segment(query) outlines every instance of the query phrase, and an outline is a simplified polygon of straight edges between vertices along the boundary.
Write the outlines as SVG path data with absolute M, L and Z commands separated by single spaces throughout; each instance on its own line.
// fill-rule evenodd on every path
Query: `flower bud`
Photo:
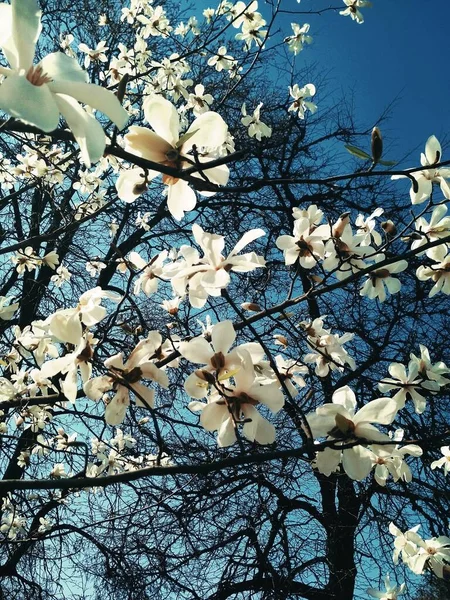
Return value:
M 371 145 L 372 159 L 374 164 L 377 164 L 381 158 L 383 150 L 383 144 L 382 140 L 381 133 L 378 127 L 374 127 L 372 131 L 371 140 Z
M 241 304 L 241 308 L 248 311 L 253 312 L 259 312 L 262 310 L 260 306 L 256 303 L 250 302 L 246 302 Z

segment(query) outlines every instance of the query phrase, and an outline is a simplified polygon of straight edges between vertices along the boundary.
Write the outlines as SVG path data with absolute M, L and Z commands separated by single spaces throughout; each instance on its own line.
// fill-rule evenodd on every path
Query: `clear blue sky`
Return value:
M 329 91 L 353 93 L 355 114 L 359 122 L 369 125 L 396 99 L 391 118 L 383 133 L 386 145 L 391 147 L 389 158 L 398 159 L 418 145 L 421 151 L 427 138 L 434 133 L 442 142 L 450 132 L 449 78 L 448 73 L 450 6 L 450 0 L 373 0 L 371 8 L 362 9 L 366 21 L 361 25 L 332 11 L 317 15 L 283 14 L 283 29 L 290 30 L 290 22 L 310 23 L 313 43 L 297 56 L 300 65 L 316 63 L 329 73 Z M 302 0 L 299 5 L 296 0 L 284 0 L 283 9 L 295 11 L 317 10 L 333 6 L 344 6 L 342 0 Z M 260 2 L 261 11 L 265 10 L 264 3 Z

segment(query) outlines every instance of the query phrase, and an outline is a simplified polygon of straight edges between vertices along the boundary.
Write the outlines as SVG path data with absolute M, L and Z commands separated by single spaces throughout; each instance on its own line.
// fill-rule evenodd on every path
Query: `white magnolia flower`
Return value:
M 412 204 L 419 204 L 425 201 L 431 196 L 432 192 L 433 183 L 438 183 L 445 198 L 450 199 L 450 187 L 447 181 L 450 177 L 450 168 L 444 168 L 437 169 L 433 166 L 437 164 L 442 160 L 442 151 L 440 143 L 434 135 L 428 138 L 425 148 L 425 153 L 421 153 L 421 165 L 428 168 L 422 171 L 417 171 L 410 174 L 415 180 L 416 186 L 413 185 L 410 190 L 410 196 Z M 391 179 L 396 179 L 405 178 L 405 175 L 393 175 Z
M 430 266 L 426 266 L 422 265 L 417 268 L 416 273 L 417 278 L 421 281 L 426 281 L 430 279 L 434 282 L 434 284 L 429 293 L 429 297 L 432 297 L 440 292 L 450 296 L 450 253 L 440 261 Z
M 324 257 L 325 249 L 324 240 L 329 239 L 331 234 L 329 225 L 323 225 L 316 227 L 311 225 L 310 219 L 306 217 L 302 217 L 295 220 L 294 225 L 293 235 L 283 235 L 278 237 L 276 241 L 276 246 L 283 251 L 286 265 L 292 265 L 298 260 L 300 265 L 306 269 L 313 269 Z
M 414 361 L 410 361 L 408 367 L 408 372 L 403 364 L 399 363 L 392 363 L 389 367 L 389 372 L 393 379 L 384 378 L 378 385 L 380 391 L 384 393 L 395 390 L 399 391 L 392 397 L 397 403 L 399 409 L 404 408 L 408 395 L 413 400 L 415 407 L 416 413 L 421 414 L 426 409 L 426 398 L 418 391 L 428 391 L 428 393 L 434 393 L 439 390 L 439 385 L 437 381 L 429 380 L 424 380 L 419 374 L 419 364 Z
M 127 408 L 130 403 L 130 392 L 136 396 L 136 406 L 147 408 L 154 408 L 154 391 L 141 383 L 141 379 L 151 379 L 166 389 L 170 383 L 166 373 L 160 369 L 149 359 L 161 345 L 161 337 L 158 332 L 154 331 L 149 334 L 147 339 L 141 341 L 134 349 L 125 363 L 123 361 L 123 354 L 119 353 L 107 359 L 104 364 L 108 370 L 108 374 L 91 379 L 83 386 L 86 394 L 90 399 L 98 401 L 108 390 L 114 390 L 115 394 L 106 407 L 105 414 L 105 421 L 110 425 L 120 425 L 124 420 Z
M 373 299 L 378 298 L 381 303 L 386 299 L 386 288 L 391 295 L 399 292 L 401 288 L 401 282 L 396 278 L 391 275 L 404 271 L 408 265 L 406 260 L 401 260 L 394 263 L 388 264 L 367 274 L 368 278 L 360 290 L 360 295 Z M 377 254 L 374 259 L 377 263 L 385 260 L 385 254 Z
M 450 538 L 444 536 L 423 540 L 416 532 L 408 531 L 405 535 L 412 543 L 416 545 L 417 549 L 416 553 L 408 559 L 407 563 L 410 569 L 416 574 L 421 574 L 428 565 L 438 577 L 443 578 L 443 571 L 444 565 L 450 563 Z
M 227 55 L 227 51 L 225 46 L 218 47 L 217 53 L 208 59 L 207 64 L 211 66 L 215 67 L 216 71 L 220 72 L 223 70 L 230 70 L 235 63 L 235 59 L 231 55 Z
M 174 105 L 160 95 L 145 99 L 143 107 L 145 116 L 153 129 L 137 126 L 132 126 L 125 138 L 125 149 L 130 152 L 147 160 L 180 170 L 192 165 L 195 158 L 187 156 L 195 146 L 198 152 L 203 148 L 220 148 L 226 140 L 228 130 L 224 121 L 217 113 L 209 111 L 202 114 L 194 121 L 185 134 L 180 137 L 180 122 L 178 113 Z M 164 174 L 162 180 L 168 187 L 168 209 L 177 220 L 181 220 L 186 212 L 194 209 L 197 201 L 195 192 L 191 189 L 186 181 Z M 159 175 L 158 171 L 147 171 L 145 179 L 142 175 L 144 171 L 140 168 L 122 172 L 116 184 L 119 197 L 125 201 L 131 202 L 146 189 L 144 184 Z M 225 164 L 211 169 L 205 169 L 202 173 L 212 183 L 226 185 L 230 172 Z M 214 157 L 207 153 L 197 157 L 201 163 Z M 199 192 L 205 195 L 211 195 L 211 192 Z
M 313 39 L 310 35 L 307 35 L 310 29 L 310 25 L 306 23 L 301 26 L 295 23 L 290 23 L 293 30 L 293 35 L 289 36 L 284 39 L 284 42 L 288 44 L 288 49 L 296 55 L 301 51 L 302 51 L 305 44 L 311 44 Z
M 287 110 L 290 111 L 298 112 L 298 116 L 301 120 L 305 118 L 305 111 L 308 110 L 313 114 L 317 111 L 317 105 L 307 99 L 314 97 L 316 91 L 316 87 L 310 83 L 300 88 L 299 88 L 298 84 L 294 84 L 294 86 L 290 86 L 290 94 L 294 100 L 294 101 Z
M 266 233 L 260 229 L 253 229 L 244 234 L 228 255 L 224 257 L 222 253 L 225 244 L 224 237 L 204 231 L 199 225 L 195 224 L 192 229 L 195 240 L 202 249 L 204 254 L 201 259 L 196 249 L 188 247 L 181 248 L 186 259 L 179 264 L 174 263 L 172 275 L 169 269 L 166 270 L 166 277 L 172 277 L 172 285 L 175 293 L 180 296 L 184 295 L 189 286 L 189 298 L 191 305 L 197 308 L 203 307 L 209 295 L 220 296 L 221 290 L 226 288 L 230 282 L 230 271 L 244 273 L 252 271 L 265 265 L 265 259 L 253 252 L 238 254 L 244 247 Z
M 403 583 L 398 587 L 390 582 L 389 574 L 387 574 L 384 580 L 385 591 L 380 591 L 373 588 L 368 588 L 367 593 L 371 596 L 380 600 L 397 600 L 398 597 L 404 593 L 405 589 L 405 583 Z
M 19 303 L 14 303 L 10 304 L 10 298 L 5 296 L 0 296 L 0 319 L 5 320 L 10 320 L 13 316 L 19 306 Z
M 359 214 L 355 222 L 357 228 L 357 234 L 365 236 L 361 242 L 360 242 L 362 246 L 371 246 L 372 240 L 378 246 L 382 244 L 382 239 L 380 233 L 375 230 L 376 224 L 375 218 L 383 214 L 384 210 L 383 208 L 377 208 L 366 218 L 361 214 Z
M 231 445 L 236 441 L 236 429 L 242 423 L 242 432 L 247 439 L 263 444 L 270 444 L 274 442 L 276 435 L 274 426 L 263 417 L 256 408 L 259 403 L 266 406 L 275 414 L 284 406 L 284 398 L 279 388 L 279 383 L 275 382 L 265 385 L 259 385 L 255 380 L 255 374 L 250 354 L 245 350 L 240 349 L 241 367 L 233 376 L 234 385 L 227 381 L 221 392 L 216 391 L 209 396 L 207 404 L 197 401 L 191 402 L 188 407 L 194 411 L 201 411 L 200 423 L 208 431 L 218 431 L 217 441 L 219 446 L 224 447 Z
M 105 53 L 109 48 L 106 46 L 106 42 L 103 40 L 101 40 L 94 49 L 89 48 L 86 44 L 82 43 L 79 44 L 78 49 L 86 55 L 84 61 L 84 65 L 86 69 L 90 66 L 91 62 L 107 62 L 108 59 Z
M 334 440 L 337 447 L 358 441 L 362 443 L 342 450 L 338 449 L 328 448 L 328 453 L 319 452 L 317 456 L 317 468 L 326 475 L 330 475 L 342 460 L 343 468 L 349 477 L 356 480 L 362 480 L 367 476 L 372 467 L 371 452 L 361 444 L 382 441 L 390 441 L 389 436 L 380 432 L 372 423 L 387 425 L 393 422 L 398 410 L 396 402 L 388 398 L 381 398 L 371 401 L 355 413 L 357 405 L 355 394 L 347 385 L 335 391 L 332 397 L 332 403 L 326 404 L 317 408 L 315 413 L 310 413 L 307 417 L 313 436 L 317 438 L 327 436 L 328 441 Z
M 429 224 L 425 218 L 421 216 L 416 219 L 415 224 L 416 231 L 420 235 L 419 239 L 414 239 L 410 249 L 419 248 L 427 243 L 432 242 L 450 235 L 450 216 L 445 216 L 447 212 L 447 207 L 443 204 L 434 207 Z M 425 254 L 432 259 L 438 261 L 443 260 L 447 252 L 447 246 L 444 244 L 426 250 Z
M 394 565 L 397 565 L 401 556 L 404 563 L 408 564 L 409 558 L 415 554 L 417 548 L 416 544 L 412 542 L 408 535 L 411 532 L 417 532 L 421 525 L 416 525 L 411 529 L 404 533 L 392 522 L 389 525 L 389 532 L 395 537 L 394 544 L 393 561 Z
M 431 467 L 433 470 L 437 468 L 443 468 L 445 476 L 450 472 L 450 446 L 442 446 L 441 450 L 443 457 L 431 463 Z
M 344 4 L 348 7 L 346 9 L 339 12 L 339 14 L 345 16 L 349 16 L 359 24 L 363 24 L 364 20 L 363 16 L 359 9 L 365 7 L 371 7 L 371 2 L 367 0 L 343 0 Z
M 11 5 L 0 4 L 0 46 L 11 67 L 0 67 L 0 74 L 6 76 L 0 87 L 0 108 L 14 117 L 18 118 L 46 132 L 50 132 L 57 128 L 61 113 L 65 119 L 80 147 L 83 160 L 87 165 L 98 160 L 103 154 L 105 146 L 105 135 L 100 123 L 80 106 L 79 102 L 85 103 L 105 114 L 121 129 L 126 125 L 128 115 L 112 92 L 98 86 L 86 83 L 87 75 L 80 67 L 76 60 L 61 52 L 52 53 L 43 58 L 38 65 L 33 65 L 35 46 L 41 31 L 41 13 L 35 0 L 12 0 Z
M 241 119 L 241 123 L 246 127 L 248 127 L 248 133 L 249 137 L 255 137 L 259 141 L 261 141 L 262 137 L 271 137 L 272 133 L 272 129 L 260 120 L 260 110 L 263 105 L 262 103 L 258 104 L 252 115 L 247 115 L 245 102 L 241 108 L 241 113 L 243 116 Z

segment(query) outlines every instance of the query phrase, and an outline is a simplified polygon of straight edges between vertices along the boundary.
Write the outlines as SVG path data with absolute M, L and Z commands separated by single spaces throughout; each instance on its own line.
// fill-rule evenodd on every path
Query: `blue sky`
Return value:
M 448 66 L 448 24 L 450 20 L 450 0 L 373 0 L 372 8 L 362 9 L 366 21 L 361 25 L 332 11 L 319 15 L 283 15 L 283 29 L 290 30 L 290 22 L 310 23 L 313 43 L 297 56 L 298 65 L 315 63 L 329 74 L 329 93 L 335 91 L 337 99 L 342 91 L 354 96 L 354 112 L 359 122 L 368 125 L 374 124 L 378 116 L 395 101 L 389 123 L 383 126 L 384 147 L 389 147 L 389 159 L 399 159 L 408 152 L 418 148 L 413 154 L 417 161 L 427 138 L 434 133 L 442 142 L 450 130 L 450 114 Z M 299 4 L 294 0 L 285 0 L 282 7 L 288 10 L 317 10 L 333 6 L 345 7 L 341 0 L 304 0 Z M 320 89 L 316 100 L 320 106 Z M 261 10 L 265 5 L 260 2 Z

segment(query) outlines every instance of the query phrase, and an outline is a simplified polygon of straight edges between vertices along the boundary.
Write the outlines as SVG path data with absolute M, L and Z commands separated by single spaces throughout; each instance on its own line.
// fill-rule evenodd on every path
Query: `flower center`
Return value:
M 31 66 L 26 75 L 26 79 L 33 85 L 39 87 L 43 85 L 52 81 L 51 77 L 44 73 L 42 67 L 39 65 L 35 66 Z

